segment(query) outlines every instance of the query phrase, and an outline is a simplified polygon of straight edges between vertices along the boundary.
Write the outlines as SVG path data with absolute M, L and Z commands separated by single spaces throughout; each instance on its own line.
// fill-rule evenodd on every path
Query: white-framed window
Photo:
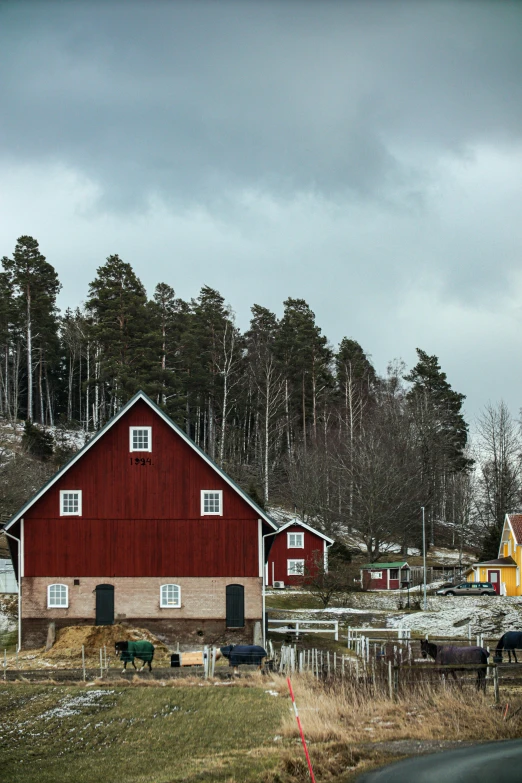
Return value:
M 201 515 L 223 515 L 222 493 L 223 494 L 221 490 L 201 490 Z
M 287 575 L 304 575 L 304 563 L 305 563 L 304 559 L 287 559 Z
M 161 586 L 160 593 L 160 608 L 181 608 L 181 593 L 179 585 L 175 584 L 165 584 Z
M 138 427 L 134 426 L 129 428 L 130 438 L 130 452 L 152 452 L 152 427 L 148 426 L 144 426 Z
M 68 608 L 68 586 L 64 584 L 52 584 L 48 586 L 47 597 L 47 604 L 48 608 Z
M 304 548 L 304 533 L 300 532 L 288 532 L 287 535 L 287 548 Z
M 371 574 L 371 579 L 382 579 L 382 571 L 372 571 Z
M 82 490 L 60 490 L 60 515 L 63 516 L 70 515 L 81 516 L 82 512 Z

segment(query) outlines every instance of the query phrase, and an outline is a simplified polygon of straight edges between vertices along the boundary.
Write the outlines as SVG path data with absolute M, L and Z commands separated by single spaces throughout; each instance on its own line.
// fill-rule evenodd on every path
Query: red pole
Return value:
M 288 676 L 287 682 L 289 689 L 297 722 L 305 754 L 312 783 L 316 783 L 306 742 L 300 720 L 290 679 Z

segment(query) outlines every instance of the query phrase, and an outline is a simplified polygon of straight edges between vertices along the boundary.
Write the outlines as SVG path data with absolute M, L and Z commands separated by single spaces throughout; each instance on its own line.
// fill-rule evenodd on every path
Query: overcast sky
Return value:
M 116 253 L 132 265 L 151 295 L 156 282 L 168 282 L 182 298 L 196 297 L 203 283 L 218 289 L 235 310 L 240 328 L 247 327 L 253 302 L 281 313 L 286 297 L 305 298 L 334 346 L 344 335 L 357 339 L 383 374 L 390 359 L 401 357 L 412 366 L 417 346 L 438 357 L 454 388 L 467 395 L 466 409 L 470 419 L 489 401 L 504 399 L 517 416 L 522 401 L 522 2 L 442 2 L 251 0 L 104 2 L 0 0 L 0 255 L 10 255 L 20 234 L 34 235 L 64 284 L 59 305 L 75 307 L 86 297 L 88 285 L 107 256 Z

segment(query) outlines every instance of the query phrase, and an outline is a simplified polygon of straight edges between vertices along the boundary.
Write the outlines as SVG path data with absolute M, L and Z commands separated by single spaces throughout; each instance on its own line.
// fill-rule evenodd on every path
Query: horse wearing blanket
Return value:
M 142 661 L 141 671 L 148 663 L 149 671 L 153 671 L 151 665 L 154 655 L 155 648 L 151 642 L 144 640 L 138 641 L 121 641 L 115 643 L 115 650 L 116 654 L 120 654 L 120 660 L 124 662 L 123 673 L 126 669 L 127 663 L 132 663 L 135 669 L 137 668 L 133 659 L 137 658 Z
M 432 643 L 427 640 L 421 640 L 421 651 L 423 658 L 427 658 L 428 654 L 440 666 L 445 666 L 452 667 L 449 671 L 456 681 L 456 671 L 464 671 L 471 665 L 476 664 L 477 678 L 477 689 L 481 688 L 485 689 L 485 681 L 487 662 L 490 653 L 482 647 L 460 647 L 449 645 L 439 645 Z
M 229 666 L 233 666 L 236 671 L 240 664 L 257 665 L 260 669 L 267 654 L 265 649 L 258 645 L 229 645 L 220 648 L 220 654 L 229 660 Z

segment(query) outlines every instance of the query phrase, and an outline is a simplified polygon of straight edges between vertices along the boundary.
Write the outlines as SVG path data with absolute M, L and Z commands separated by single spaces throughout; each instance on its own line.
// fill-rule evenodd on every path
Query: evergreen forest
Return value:
M 453 389 L 437 358 L 418 347 L 416 365 L 408 370 L 401 361 L 391 362 L 384 377 L 379 376 L 361 345 L 350 336 L 334 346 L 328 342 L 306 300 L 286 298 L 281 319 L 261 304 L 252 304 L 250 325 L 244 333 L 236 326 L 234 314 L 218 291 L 204 285 L 196 298 L 184 302 L 168 282 L 158 282 L 150 297 L 129 263 L 113 254 L 98 268 L 86 294 L 84 307 L 59 313 L 56 301 L 61 286 L 55 269 L 42 253 L 35 237 L 21 235 L 11 255 L 3 257 L 0 278 L 0 417 L 6 425 L 25 421 L 24 443 L 31 466 L 19 494 L 12 490 L 13 471 L 24 472 L 4 455 L 0 460 L 3 497 L 0 510 L 5 520 L 37 487 L 41 481 L 70 455 L 60 444 L 59 431 L 76 429 L 90 438 L 137 390 L 143 390 L 263 507 L 283 507 L 351 547 L 366 547 L 369 561 L 383 560 L 390 549 L 421 546 L 421 506 L 425 509 L 429 543 L 474 550 L 483 557 L 496 557 L 504 513 L 516 510 L 520 499 L 520 428 L 503 403 L 487 406 L 478 422 L 476 443 L 471 444 L 463 409 L 464 395 Z

